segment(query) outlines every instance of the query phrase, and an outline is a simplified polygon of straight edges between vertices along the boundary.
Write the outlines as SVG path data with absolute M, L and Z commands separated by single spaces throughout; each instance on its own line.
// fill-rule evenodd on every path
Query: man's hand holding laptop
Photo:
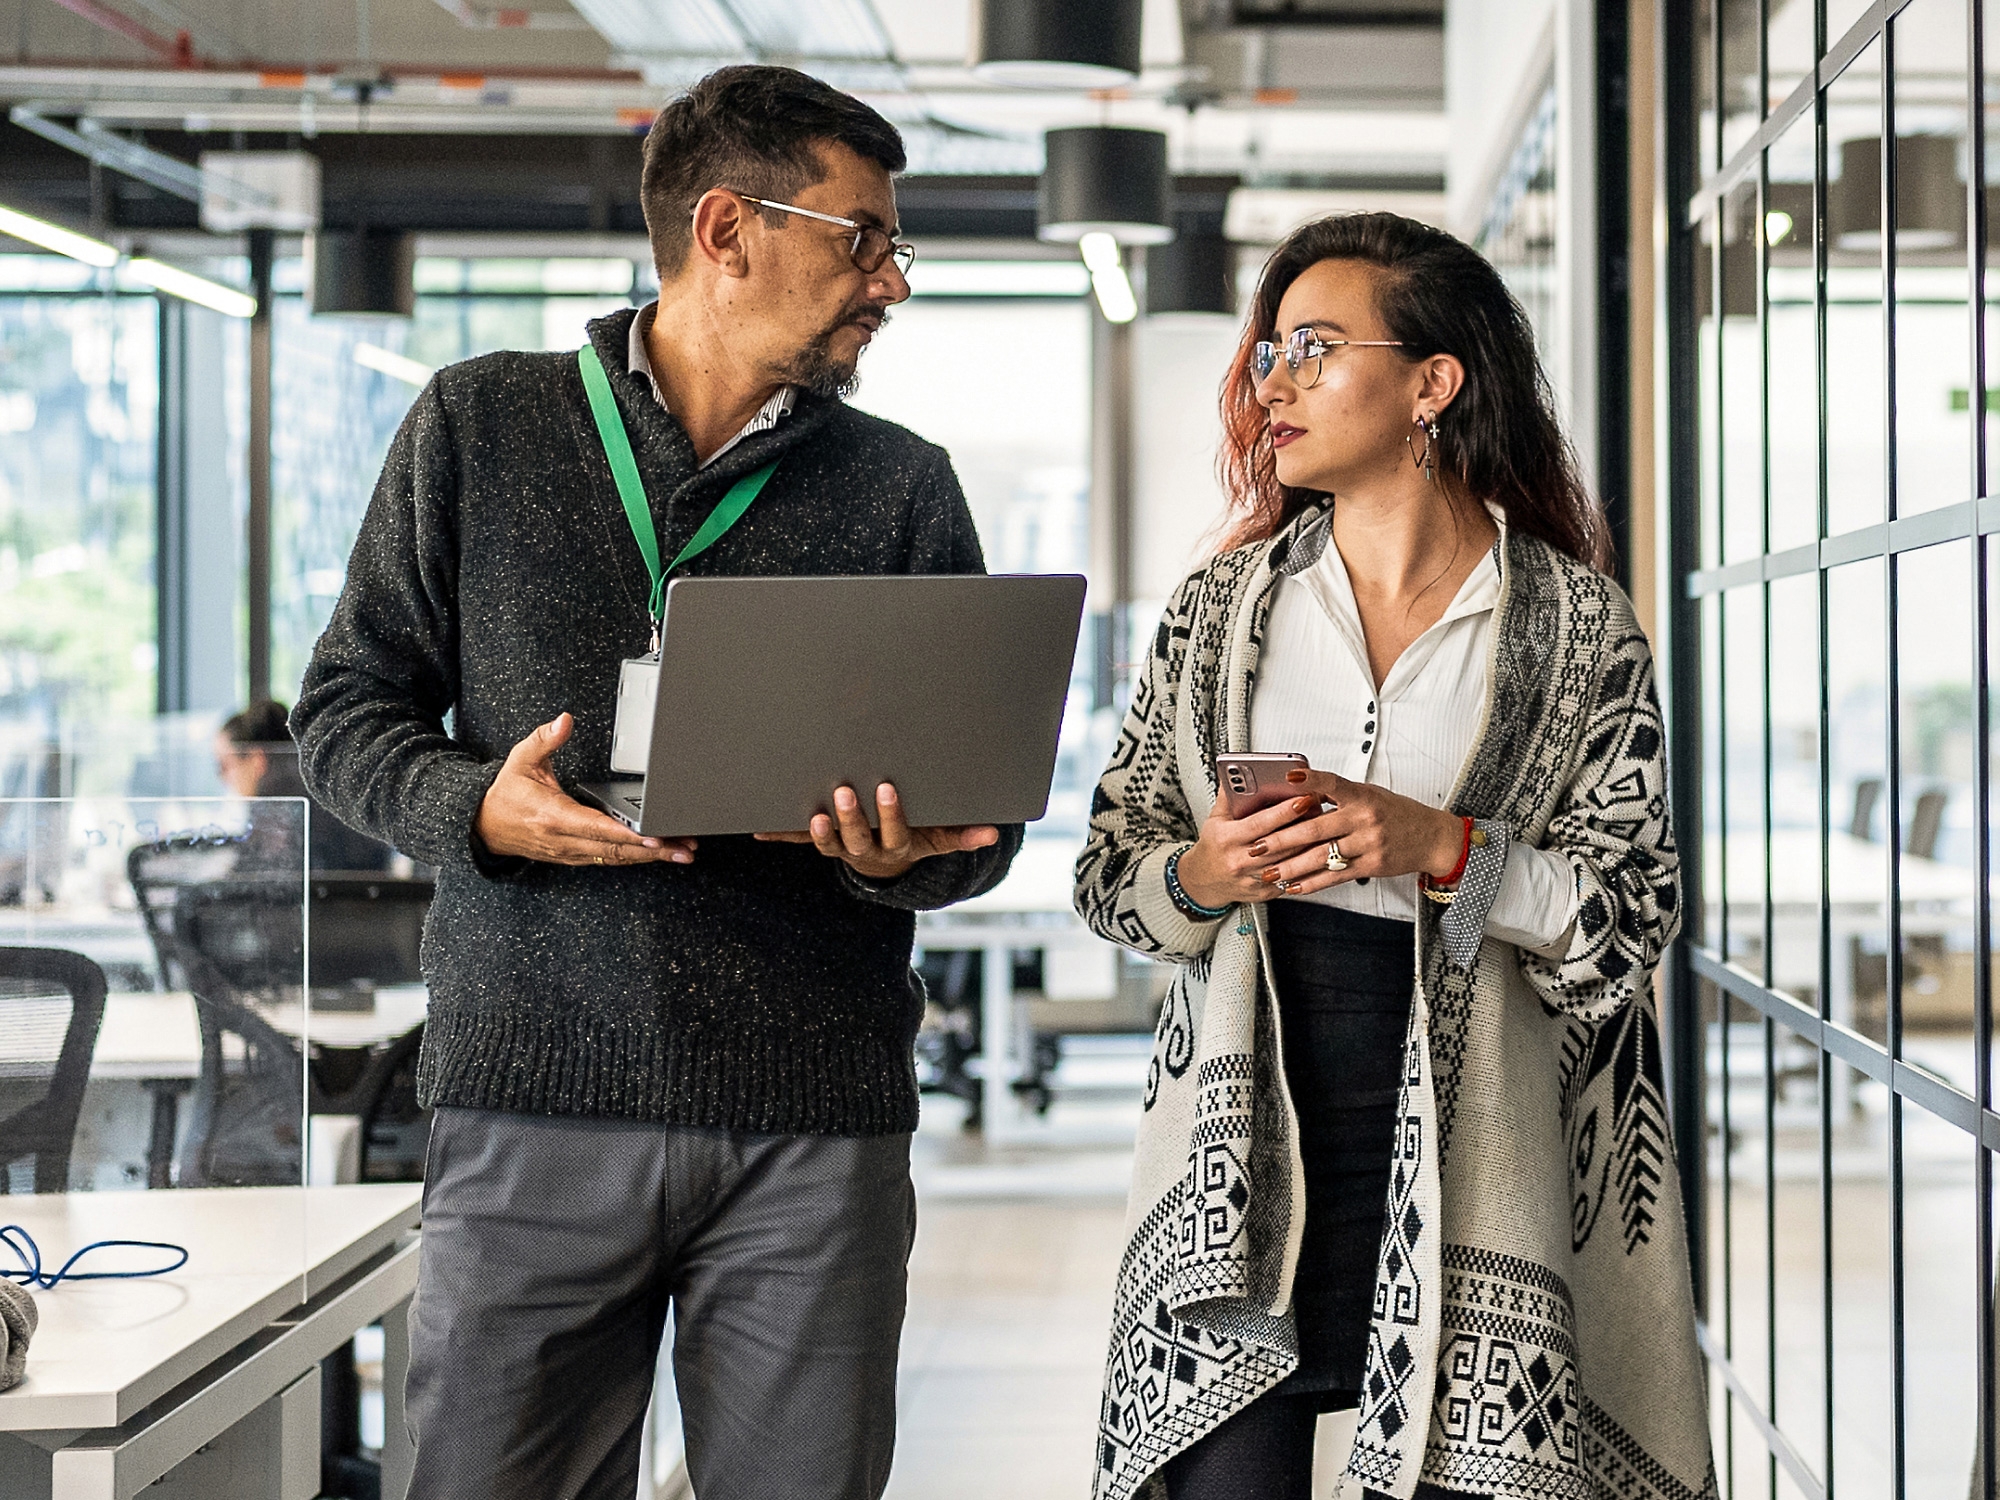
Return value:
M 843 859 L 856 873 L 868 878 L 883 879 L 899 877 L 923 858 L 991 846 L 999 840 L 998 828 L 992 825 L 911 829 L 906 823 L 895 787 L 885 781 L 875 790 L 880 832 L 868 824 L 854 789 L 843 785 L 834 791 L 834 815 L 815 814 L 808 831 L 754 835 L 760 841 L 813 844 L 823 855 Z
M 551 760 L 573 733 L 573 718 L 565 712 L 515 744 L 481 805 L 473 829 L 489 853 L 568 865 L 692 862 L 697 839 L 644 837 L 616 820 L 569 797 L 555 775 Z M 808 831 L 755 835 L 761 841 L 813 844 L 823 854 L 845 860 L 859 875 L 880 880 L 900 876 L 925 857 L 992 846 L 1000 837 L 995 826 L 910 829 L 894 787 L 883 782 L 876 793 L 880 832 L 868 824 L 853 789 L 842 785 L 834 794 L 834 814 L 816 814 Z
M 696 839 L 644 837 L 602 812 L 574 800 L 563 789 L 551 766 L 554 755 L 571 737 L 574 719 L 567 711 L 515 743 L 481 804 L 472 826 L 475 836 L 493 856 L 514 856 L 563 865 L 631 864 L 663 861 L 686 864 L 693 859 Z

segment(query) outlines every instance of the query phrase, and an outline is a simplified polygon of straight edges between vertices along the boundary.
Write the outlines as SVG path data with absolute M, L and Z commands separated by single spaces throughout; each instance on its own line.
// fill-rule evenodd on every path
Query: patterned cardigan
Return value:
M 1350 1477 L 1400 1500 L 1424 1485 L 1503 1500 L 1709 1500 L 1716 1494 L 1677 1175 L 1671 1151 L 1649 974 L 1678 928 L 1678 861 L 1668 817 L 1663 737 L 1648 643 L 1616 584 L 1531 537 L 1504 532 L 1486 715 L 1449 805 L 1569 858 L 1582 899 L 1566 952 L 1548 958 L 1491 938 L 1445 950 L 1438 906 L 1422 903 L 1397 1136 Z M 1298 1361 L 1291 1297 L 1305 1213 L 1295 1114 L 1284 1080 L 1263 907 L 1197 923 L 1169 901 L 1165 862 L 1191 845 L 1216 795 L 1212 755 L 1247 749 L 1258 654 L 1276 581 L 1317 559 L 1330 531 L 1330 511 L 1314 509 L 1273 540 L 1225 553 L 1183 583 L 1167 609 L 1097 797 L 1077 876 L 1077 909 L 1101 936 L 1178 964 L 1156 1032 L 1115 1301 L 1095 1481 L 1097 1500 L 1163 1495 L 1162 1465 L 1283 1379 Z

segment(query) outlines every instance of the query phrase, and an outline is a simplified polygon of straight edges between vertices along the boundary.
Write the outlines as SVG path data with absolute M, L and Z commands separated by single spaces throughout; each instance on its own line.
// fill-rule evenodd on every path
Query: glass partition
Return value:
M 312 1015 L 306 880 L 310 827 L 304 800 L 93 797 L 0 800 L 0 1163 L 8 1193 L 304 1185 L 309 1171 L 310 1103 L 324 1094 Z
M 1668 22 L 1681 76 L 1666 130 L 1685 195 L 1669 215 L 1695 285 L 1667 308 L 1674 424 L 1670 650 L 1678 833 L 1700 849 L 1701 919 L 1683 932 L 1668 1009 L 1682 1104 L 1706 1115 L 1680 1137 L 1689 1181 L 1707 1171 L 1707 1211 L 1692 1224 L 1702 1287 L 1722 1493 L 1736 1497 L 1996 1495 L 1995 1300 L 1991 1054 L 1992 679 L 1995 661 L 1992 451 L 1991 188 L 1980 243 L 1977 185 L 1991 180 L 1996 1 L 1720 0 Z

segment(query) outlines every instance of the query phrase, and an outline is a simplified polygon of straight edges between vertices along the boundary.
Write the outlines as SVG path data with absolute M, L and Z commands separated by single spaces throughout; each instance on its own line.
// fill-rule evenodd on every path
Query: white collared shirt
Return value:
M 1340 551 L 1330 533 L 1319 559 L 1294 577 L 1279 579 L 1269 613 L 1251 705 L 1251 747 L 1254 751 L 1304 754 L 1314 768 L 1379 786 L 1434 807 L 1444 807 L 1482 724 L 1488 687 L 1489 647 L 1501 582 L 1496 553 L 1489 551 L 1468 576 L 1440 619 L 1407 647 L 1378 689 L 1373 682 L 1359 611 Z M 1566 938 L 1579 904 L 1575 876 L 1566 858 L 1517 841 L 1510 848 L 1500 891 L 1487 920 L 1487 932 L 1523 947 L 1542 950 Z M 1299 898 L 1398 920 L 1413 920 L 1419 898 L 1415 876 L 1351 881 Z
M 787 384 L 781 387 L 738 432 L 700 463 L 699 467 L 706 468 L 747 438 L 775 427 L 781 419 L 792 412 L 796 398 L 796 388 Z M 628 338 L 628 372 L 643 376 L 661 408 L 669 410 L 662 390 L 653 371 L 644 338 L 653 323 L 659 304 L 655 301 L 642 308 L 632 322 Z

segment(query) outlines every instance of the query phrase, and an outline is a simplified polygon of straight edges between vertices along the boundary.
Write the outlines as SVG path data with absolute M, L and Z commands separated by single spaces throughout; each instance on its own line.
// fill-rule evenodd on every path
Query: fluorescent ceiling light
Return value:
M 1136 317 L 1138 311 L 1135 294 L 1123 265 L 1117 240 L 1108 232 L 1094 231 L 1083 235 L 1078 242 L 1099 306 L 1107 320 L 1117 324 L 1128 323 Z
M 0 206 L 0 231 L 43 248 L 99 268 L 109 268 L 117 262 L 120 253 L 112 246 L 4 206 Z
M 212 309 L 227 316 L 245 319 L 253 317 L 257 310 L 257 300 L 247 293 L 165 263 L 148 258 L 134 258 L 122 267 L 129 278 L 142 284 Z
M 358 364 L 420 388 L 427 384 L 434 372 L 432 368 L 406 356 L 367 342 L 358 342 L 353 347 L 353 359 Z
M 1040 261 L 1034 260 L 970 261 L 927 260 L 920 257 L 912 267 L 908 277 L 914 297 L 1077 297 L 1090 290 L 1087 268 L 1072 260 Z

